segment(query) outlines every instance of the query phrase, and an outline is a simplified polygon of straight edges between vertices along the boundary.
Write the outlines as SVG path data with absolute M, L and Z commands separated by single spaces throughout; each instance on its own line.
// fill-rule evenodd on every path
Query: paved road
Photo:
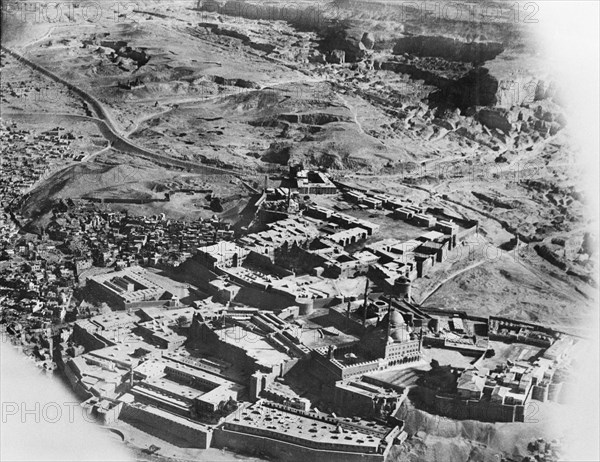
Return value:
M 21 62 L 57 82 L 67 87 L 90 105 L 96 117 L 88 117 L 69 114 L 47 114 L 54 117 L 70 117 L 92 121 L 96 124 L 103 135 L 111 144 L 114 149 L 145 158 L 164 166 L 182 168 L 196 173 L 211 174 L 235 174 L 236 170 L 226 170 L 177 159 L 159 154 L 134 144 L 124 136 L 108 110 L 93 96 L 43 67 L 29 60 L 20 54 L 2 45 L 1 49 Z

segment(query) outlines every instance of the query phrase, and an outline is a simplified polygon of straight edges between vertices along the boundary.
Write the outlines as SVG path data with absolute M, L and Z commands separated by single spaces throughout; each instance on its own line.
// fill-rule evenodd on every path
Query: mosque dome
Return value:
M 396 327 L 404 325 L 405 323 L 403 316 L 396 310 L 395 309 L 391 311 L 389 321 L 392 327 Z
M 406 341 L 410 339 L 411 330 L 404 320 L 404 318 L 400 312 L 395 309 L 391 311 L 389 318 L 390 322 L 389 328 L 390 334 L 389 340 L 390 339 L 395 342 Z

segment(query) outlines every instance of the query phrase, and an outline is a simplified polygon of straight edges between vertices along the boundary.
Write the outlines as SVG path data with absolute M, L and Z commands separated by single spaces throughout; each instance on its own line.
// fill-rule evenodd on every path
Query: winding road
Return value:
M 421 306 L 435 293 L 446 283 L 458 276 L 479 266 L 486 262 L 486 260 L 481 260 L 466 267 L 452 274 L 448 277 L 441 281 L 433 288 L 429 291 L 425 295 L 418 304 L 418 306 Z
M 90 105 L 97 117 L 91 117 L 68 114 L 46 114 L 55 117 L 68 117 L 80 120 L 87 120 L 96 123 L 100 131 L 114 149 L 148 159 L 160 165 L 185 169 L 192 172 L 206 174 L 235 174 L 236 170 L 228 170 L 177 159 L 159 154 L 136 145 L 126 138 L 109 112 L 100 101 L 82 89 L 72 84 L 45 68 L 31 61 L 15 51 L 0 44 L 2 50 L 24 64 L 30 67 L 60 84 L 64 85 Z M 43 114 L 36 114 L 36 116 L 43 116 Z M 17 114 L 10 114 L 14 117 Z

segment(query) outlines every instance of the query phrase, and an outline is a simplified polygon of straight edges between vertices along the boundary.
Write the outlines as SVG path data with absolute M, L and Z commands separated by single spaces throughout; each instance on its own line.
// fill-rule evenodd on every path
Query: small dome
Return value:
M 395 329 L 391 334 L 391 336 L 392 340 L 397 341 L 402 341 L 404 340 L 406 336 L 403 335 L 402 329 Z

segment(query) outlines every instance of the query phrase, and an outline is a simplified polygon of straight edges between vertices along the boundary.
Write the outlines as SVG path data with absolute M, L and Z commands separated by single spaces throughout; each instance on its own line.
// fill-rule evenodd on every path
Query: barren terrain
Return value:
M 22 211 L 35 227 L 44 224 L 53 203 L 73 197 L 158 199 L 151 203 L 126 206 L 131 213 L 147 215 L 162 213 L 174 218 L 213 216 L 204 193 L 172 193 L 179 190 L 206 190 L 223 199 L 222 218 L 235 222 L 254 190 L 263 186 L 265 174 L 276 185 L 291 165 L 327 170 L 333 178 L 355 187 L 388 192 L 460 218 L 479 221 L 480 239 L 454 260 L 417 283 L 412 297 L 423 306 L 464 311 L 482 316 L 494 314 L 543 323 L 584 334 L 579 326 L 595 313 L 596 225 L 586 218 L 586 199 L 579 182 L 583 166 L 577 164 L 577 147 L 572 143 L 558 88 L 533 37 L 535 12 L 507 2 L 491 2 L 492 10 L 482 11 L 477 4 L 463 4 L 460 16 L 448 2 L 423 2 L 429 7 L 419 12 L 385 1 L 285 2 L 144 1 L 127 11 L 115 12 L 113 4 L 103 3 L 99 17 L 92 20 L 76 8 L 55 21 L 29 21 L 10 11 L 2 15 L 2 119 L 25 124 L 59 125 L 83 132 L 78 149 L 84 158 L 43 178 L 22 201 Z M 420 439 L 397 460 L 440 460 L 449 446 L 459 460 L 494 460 L 485 445 L 520 455 L 513 440 L 496 440 L 497 431 L 482 435 L 464 425 L 445 432 L 432 429 L 424 419 L 411 422 L 417 432 L 426 428 L 431 435 Z M 402 238 L 404 230 L 390 225 L 382 229 L 386 236 Z M 169 203 L 159 201 L 167 191 L 173 196 Z

